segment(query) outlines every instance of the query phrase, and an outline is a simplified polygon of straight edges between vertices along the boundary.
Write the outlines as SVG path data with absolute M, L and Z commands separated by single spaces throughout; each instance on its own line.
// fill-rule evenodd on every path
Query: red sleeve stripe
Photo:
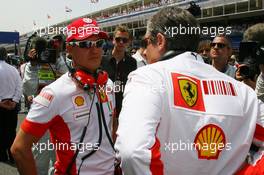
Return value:
M 264 129 L 261 125 L 257 124 L 256 126 L 255 135 L 254 133 L 254 138 L 255 138 L 261 141 L 264 141 Z
M 152 174 L 153 175 L 161 175 L 165 174 L 163 172 L 163 164 L 161 160 L 160 146 L 160 142 L 156 136 L 156 140 L 154 145 L 152 146 L 151 151 L 151 157 L 150 170 Z
M 21 125 L 21 129 L 25 132 L 35 136 L 39 138 L 43 136 L 44 132 L 45 133 L 49 126 L 49 123 L 43 123 L 45 124 L 33 122 L 26 119 L 25 119 Z

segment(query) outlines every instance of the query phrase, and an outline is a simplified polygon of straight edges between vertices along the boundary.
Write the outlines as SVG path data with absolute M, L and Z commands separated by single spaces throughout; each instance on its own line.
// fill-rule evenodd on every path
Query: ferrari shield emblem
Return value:
M 181 94 L 183 98 L 187 105 L 191 107 L 194 106 L 197 101 L 197 86 L 196 82 L 195 82 L 191 80 L 186 77 L 179 77 L 179 86 Z
M 174 104 L 176 107 L 199 111 L 205 111 L 205 109 L 202 91 L 201 86 L 201 82 L 199 79 L 190 76 L 177 73 L 173 73 L 171 74 L 172 78 L 173 88 Z

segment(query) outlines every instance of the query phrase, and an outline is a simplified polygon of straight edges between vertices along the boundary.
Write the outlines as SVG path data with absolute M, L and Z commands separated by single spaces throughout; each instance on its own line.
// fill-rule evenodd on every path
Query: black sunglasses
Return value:
M 91 48 L 92 46 L 96 46 L 98 48 L 102 47 L 102 46 L 104 42 L 104 40 L 102 39 L 94 41 L 92 41 L 86 40 L 88 41 L 83 41 L 69 42 L 68 44 L 72 46 L 77 46 L 81 48 Z
M 216 47 L 221 49 L 227 46 L 226 44 L 222 43 L 210 43 L 210 47 L 213 47 L 218 46 Z
M 114 39 L 118 42 L 121 42 L 121 39 L 123 43 L 126 43 L 130 40 L 128 38 L 118 37 L 117 37 Z

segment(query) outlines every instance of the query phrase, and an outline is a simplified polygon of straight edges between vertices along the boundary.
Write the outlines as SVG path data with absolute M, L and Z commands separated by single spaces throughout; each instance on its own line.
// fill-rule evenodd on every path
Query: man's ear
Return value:
M 165 53 L 166 49 L 166 40 L 165 36 L 160 33 L 158 33 L 157 36 L 157 44 L 158 48 L 161 53 Z

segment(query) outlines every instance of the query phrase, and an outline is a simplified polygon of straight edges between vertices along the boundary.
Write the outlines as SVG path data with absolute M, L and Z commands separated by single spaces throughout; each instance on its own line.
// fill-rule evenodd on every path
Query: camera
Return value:
M 240 43 L 239 52 L 238 62 L 242 65 L 240 68 L 240 75 L 244 77 L 244 78 L 248 78 L 252 79 L 256 76 L 255 75 L 259 74 L 259 70 L 258 66 L 261 64 L 264 64 L 264 48 L 260 46 L 258 42 L 251 41 L 253 42 L 242 42 Z
M 54 46 L 54 41 L 52 40 L 48 40 L 44 38 L 40 37 L 35 37 L 32 42 L 32 44 L 31 48 L 36 50 L 37 53 L 36 58 L 39 63 L 56 63 L 56 50 Z

